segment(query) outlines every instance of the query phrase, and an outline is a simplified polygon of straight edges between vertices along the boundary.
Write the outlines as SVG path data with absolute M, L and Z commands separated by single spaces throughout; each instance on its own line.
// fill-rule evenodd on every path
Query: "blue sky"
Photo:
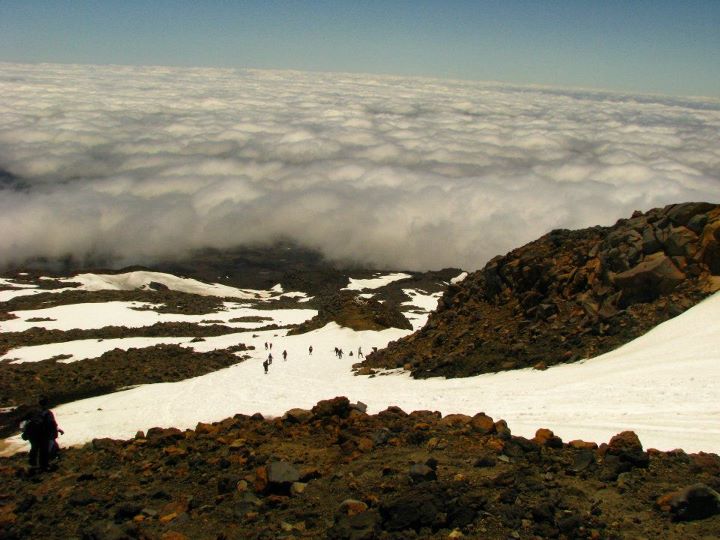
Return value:
M 0 61 L 238 67 L 363 72 L 585 87 L 643 92 L 720 97 L 720 0 L 565 0 L 442 1 L 416 0 L 219 1 L 0 0 Z

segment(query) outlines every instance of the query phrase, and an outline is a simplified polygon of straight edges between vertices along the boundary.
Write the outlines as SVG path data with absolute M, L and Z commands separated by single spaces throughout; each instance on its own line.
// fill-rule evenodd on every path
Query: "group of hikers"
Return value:
M 272 342 L 265 342 L 264 345 L 266 351 L 268 351 L 268 356 L 262 363 L 265 374 L 268 374 L 270 364 L 271 366 L 273 361 L 272 348 Z M 342 359 L 344 353 L 341 348 L 335 347 L 334 351 L 337 358 Z M 357 354 L 357 358 L 364 358 L 362 347 L 358 347 Z M 286 361 L 288 354 L 286 350 L 282 350 L 283 361 Z M 313 347 L 311 344 L 308 349 L 309 356 L 312 356 L 313 351 Z M 349 351 L 349 356 L 353 356 L 353 352 Z M 373 349 L 376 350 L 375 346 Z
M 63 430 L 59 428 L 52 412 L 49 408 L 49 401 L 47 397 L 43 396 L 38 399 L 38 408 L 27 415 L 20 425 L 22 432 L 21 437 L 30 443 L 29 462 L 31 473 L 39 472 L 46 472 L 52 470 L 54 466 L 51 462 L 59 457 L 59 446 L 57 440 L 59 434 L 64 434 Z
M 342 349 L 335 346 L 334 351 L 336 356 L 340 359 L 342 359 L 344 353 Z M 364 358 L 364 355 L 362 351 L 362 347 L 358 347 L 357 356 L 359 358 Z M 353 356 L 353 351 L 349 351 L 349 356 Z
M 273 358 L 271 351 L 268 355 L 267 359 L 263 361 L 263 366 L 265 374 L 267 374 L 269 366 L 272 364 Z M 283 361 L 287 361 L 287 351 L 283 349 L 282 353 Z M 266 341 L 265 346 L 265 350 L 272 350 L 272 343 L 267 343 Z M 312 345 L 310 348 L 310 354 L 312 354 Z

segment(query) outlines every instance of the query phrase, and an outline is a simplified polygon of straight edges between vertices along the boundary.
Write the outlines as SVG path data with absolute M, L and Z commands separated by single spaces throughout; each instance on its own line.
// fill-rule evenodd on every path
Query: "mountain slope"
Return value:
M 455 377 L 532 366 L 542 367 L 599 355 L 628 342 L 664 321 L 681 313 L 720 287 L 720 206 L 707 203 L 686 203 L 634 214 L 610 227 L 595 227 L 578 231 L 556 230 L 527 245 L 492 260 L 481 270 L 469 275 L 463 282 L 450 286 L 427 324 L 419 331 L 368 357 L 363 367 L 406 367 L 416 377 L 446 376 Z

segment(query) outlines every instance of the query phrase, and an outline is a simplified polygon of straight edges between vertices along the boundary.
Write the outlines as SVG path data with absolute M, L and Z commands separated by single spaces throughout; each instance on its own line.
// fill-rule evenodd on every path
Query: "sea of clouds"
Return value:
M 206 245 L 219 248 L 286 239 L 320 250 L 330 258 L 404 269 L 433 269 L 452 266 L 475 270 L 492 257 L 519 246 L 552 229 L 607 225 L 633 212 L 676 202 L 704 200 L 720 203 L 720 100 L 625 95 L 613 93 L 384 76 L 268 71 L 140 67 L 0 64 L 0 266 L 34 257 L 113 258 L 117 266 L 179 256 Z

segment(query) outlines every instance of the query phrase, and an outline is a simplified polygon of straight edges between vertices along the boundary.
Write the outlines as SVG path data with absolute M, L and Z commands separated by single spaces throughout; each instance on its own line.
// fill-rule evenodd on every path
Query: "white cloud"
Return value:
M 720 102 L 466 82 L 340 74 L 194 69 L 0 64 L 0 168 L 22 179 L 25 187 L 0 190 L 0 264 L 40 255 L 116 255 L 122 264 L 178 254 L 193 248 L 292 238 L 337 259 L 345 258 L 398 268 L 418 269 L 457 266 L 471 269 L 554 228 L 609 224 L 635 210 L 690 200 L 720 201 Z

